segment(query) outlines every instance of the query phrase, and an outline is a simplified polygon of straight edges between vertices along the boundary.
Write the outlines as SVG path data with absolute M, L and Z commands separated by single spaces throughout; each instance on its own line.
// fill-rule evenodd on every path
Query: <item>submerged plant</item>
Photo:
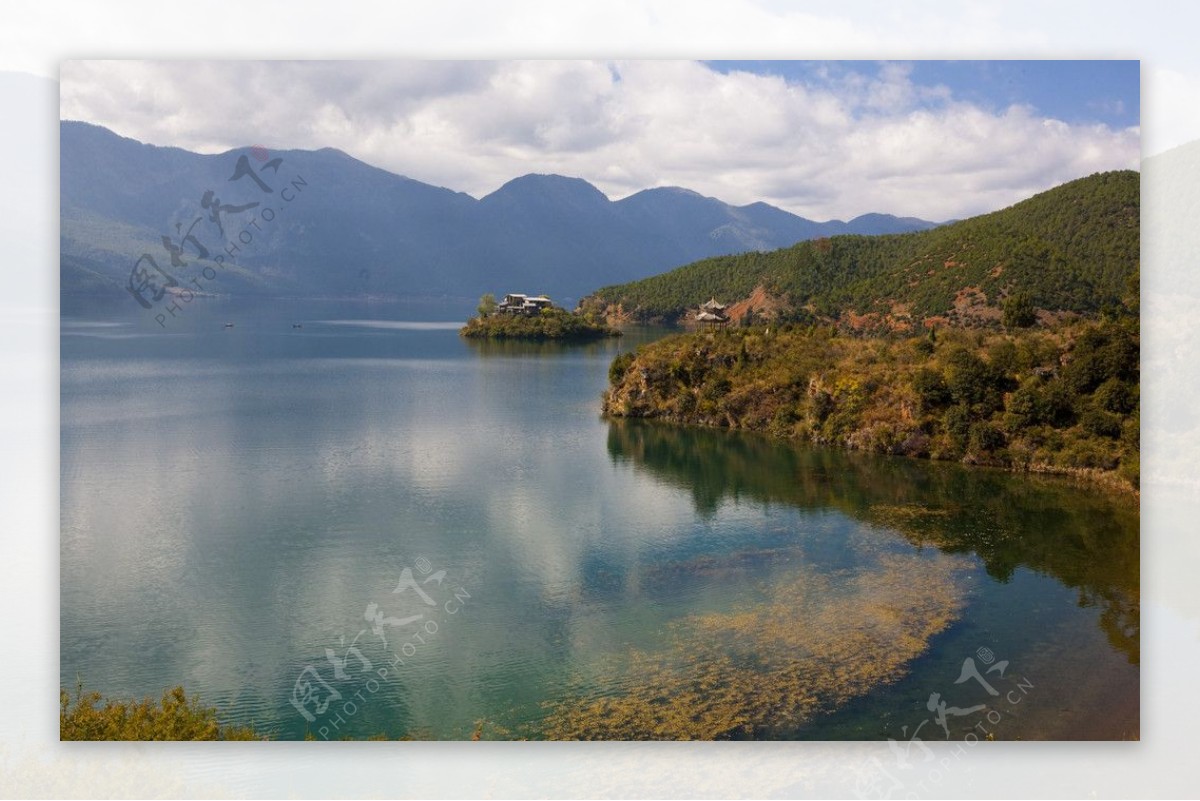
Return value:
M 795 572 L 790 579 L 764 590 L 765 600 L 726 612 L 692 615 L 670 626 L 662 647 L 652 652 L 632 649 L 615 660 L 602 686 L 623 688 L 622 692 L 582 694 L 551 705 L 543 735 L 551 739 L 606 740 L 706 740 L 769 737 L 795 730 L 808 721 L 903 675 L 910 661 L 925 651 L 931 638 L 946 628 L 961 612 L 965 600 L 955 576 L 967 563 L 958 557 L 907 555 L 884 552 L 867 554 L 870 565 L 848 572 L 821 573 L 807 566 Z

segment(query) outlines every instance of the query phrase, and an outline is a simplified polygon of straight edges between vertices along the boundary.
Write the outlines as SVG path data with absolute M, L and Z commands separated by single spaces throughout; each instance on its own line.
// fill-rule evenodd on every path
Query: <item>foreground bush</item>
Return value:
M 138 701 L 124 702 L 105 699 L 98 693 L 78 690 L 73 703 L 67 690 L 60 690 L 60 740 L 77 740 L 140 741 L 247 740 L 260 739 L 251 728 L 222 726 L 217 722 L 215 709 L 201 706 L 197 698 L 188 699 L 181 686 L 164 692 L 159 702 L 149 698 Z

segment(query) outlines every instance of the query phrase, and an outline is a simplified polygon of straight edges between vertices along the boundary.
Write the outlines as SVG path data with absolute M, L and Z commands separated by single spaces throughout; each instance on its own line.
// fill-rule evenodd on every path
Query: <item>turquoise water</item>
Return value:
M 1003 718 L 994 735 L 1002 739 L 1130 738 L 1138 735 L 1138 517 L 1136 502 L 1059 480 L 798 447 L 750 436 L 599 418 L 599 399 L 613 355 L 663 333 L 633 330 L 623 339 L 582 346 L 467 343 L 456 332 L 471 303 L 276 302 L 264 307 L 198 299 L 165 329 L 121 306 L 101 310 L 64 303 L 61 333 L 61 682 L 118 697 L 142 697 L 179 684 L 219 709 L 223 722 L 250 724 L 271 737 L 563 737 L 568 711 L 587 723 L 608 703 L 630 711 L 630 725 L 662 705 L 692 720 L 739 718 L 736 730 L 711 723 L 720 736 L 823 739 L 902 739 L 927 717 L 931 692 L 963 709 L 987 701 Z M 961 737 L 988 712 L 925 723 L 922 738 Z M 954 684 L 967 658 L 1006 670 L 986 675 L 1001 695 L 987 697 L 977 681 Z M 656 736 L 687 736 L 685 724 L 666 719 Z M 1024 679 L 1019 704 L 1003 700 Z

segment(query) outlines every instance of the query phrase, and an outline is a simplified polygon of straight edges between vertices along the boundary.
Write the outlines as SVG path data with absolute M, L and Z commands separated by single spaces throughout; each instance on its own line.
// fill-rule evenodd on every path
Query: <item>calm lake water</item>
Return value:
M 232 723 L 250 724 L 271 737 L 542 738 L 580 736 L 712 736 L 818 739 L 958 739 L 990 730 L 997 739 L 1137 738 L 1139 731 L 1139 532 L 1136 500 L 1059 480 L 793 446 L 744 435 L 599 418 L 599 400 L 612 356 L 663 334 L 637 330 L 618 341 L 575 346 L 468 343 L 456 334 L 471 305 L 275 302 L 264 308 L 208 299 L 194 302 L 164 331 L 131 303 L 102 311 L 64 304 L 61 337 L 61 682 L 118 697 L 144 697 L 181 684 Z

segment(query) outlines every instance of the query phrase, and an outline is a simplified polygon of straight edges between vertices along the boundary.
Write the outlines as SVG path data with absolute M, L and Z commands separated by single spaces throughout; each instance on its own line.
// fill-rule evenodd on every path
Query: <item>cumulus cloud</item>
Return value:
M 651 186 L 680 185 L 737 205 L 762 200 L 814 219 L 845 218 L 873 211 L 941 220 L 996 209 L 1051 186 L 1099 170 L 1139 166 L 1140 129 L 1069 123 L 1045 117 L 1026 105 L 990 110 L 960 99 L 944 86 L 915 84 L 908 65 L 849 63 L 802 80 L 740 71 L 719 72 L 697 61 L 154 62 L 80 61 L 62 66 L 62 118 L 95 122 L 142 141 L 213 153 L 257 142 L 273 148 L 338 147 L 363 161 L 416 179 L 481 196 L 519 174 L 547 172 L 583 177 L 614 199 Z

